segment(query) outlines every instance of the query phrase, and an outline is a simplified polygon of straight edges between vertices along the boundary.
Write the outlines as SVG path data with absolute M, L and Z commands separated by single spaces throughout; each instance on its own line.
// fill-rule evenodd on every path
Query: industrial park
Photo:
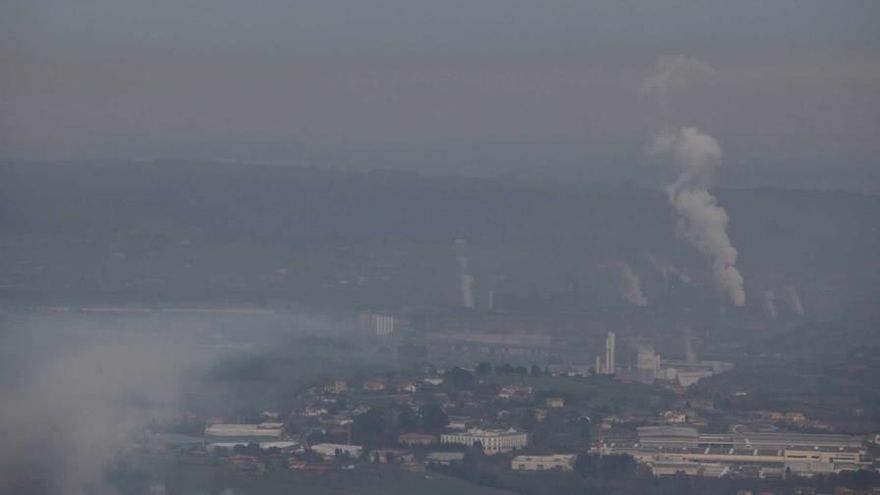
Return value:
M 150 238 L 181 269 L 128 273 L 141 239 L 108 247 L 108 262 L 95 271 L 108 280 L 147 276 L 171 298 L 145 297 L 139 289 L 119 289 L 124 297 L 46 291 L 37 297 L 9 287 L 3 315 L 11 325 L 7 347 L 32 359 L 7 358 L 15 373 L 59 373 L 38 384 L 36 409 L 24 409 L 21 422 L 40 417 L 41 431 L 109 432 L 90 456 L 93 470 L 116 484 L 159 493 L 200 493 L 216 479 L 242 493 L 303 485 L 316 493 L 330 493 L 348 486 L 432 486 L 439 492 L 493 490 L 531 494 L 553 492 L 789 494 L 868 493 L 878 479 L 880 418 L 872 378 L 877 365 L 874 309 L 861 303 L 867 291 L 830 295 L 817 280 L 798 284 L 744 269 L 749 304 L 739 305 L 698 259 L 674 262 L 657 252 L 570 268 L 583 254 L 577 251 L 557 265 L 538 266 L 506 261 L 503 247 L 459 236 L 424 245 L 396 242 L 336 245 L 312 260 L 319 269 L 265 255 L 246 258 L 267 264 L 207 299 L 182 299 L 198 249 L 211 249 L 188 234 L 169 233 Z M 44 283 L 29 251 L 19 252 L 6 279 Z M 71 411 L 105 411 L 55 417 L 51 399 L 70 395 Z M 41 436 L 21 451 L 39 453 L 48 438 Z M 236 266 L 224 261 L 209 270 L 220 275 Z M 240 290 L 258 290 L 262 297 L 248 300 Z M 79 382 L 96 384 L 79 392 Z
M 11 0 L 0 9 L 0 495 L 880 495 L 880 3 L 876 0 L 795 0 L 712 2 L 588 0 L 500 0 L 456 1 Z

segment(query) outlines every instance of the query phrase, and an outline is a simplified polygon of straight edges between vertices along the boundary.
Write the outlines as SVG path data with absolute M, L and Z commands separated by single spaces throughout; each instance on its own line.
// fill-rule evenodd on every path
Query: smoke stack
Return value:
M 487 304 L 488 311 L 493 311 L 494 309 L 494 290 L 490 289 L 488 293 L 488 306 Z
M 475 307 L 472 287 L 473 283 L 473 277 L 469 274 L 462 274 L 460 278 L 462 297 L 462 303 L 464 308 L 468 309 L 472 309 Z
M 616 336 L 614 332 L 608 332 L 606 339 L 605 360 L 605 374 L 610 375 L 614 375 L 616 371 L 615 352 L 615 344 Z

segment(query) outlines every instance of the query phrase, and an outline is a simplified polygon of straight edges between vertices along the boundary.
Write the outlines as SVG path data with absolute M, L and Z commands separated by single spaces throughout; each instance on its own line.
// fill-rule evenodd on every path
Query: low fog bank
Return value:
M 345 333 L 340 320 L 303 314 L 280 313 L 251 315 L 99 315 L 8 312 L 0 314 L 0 392 L 3 398 L 0 410 L 0 437 L 5 445 L 0 454 L 0 493 L 33 494 L 90 494 L 117 493 L 105 482 L 104 469 L 114 456 L 123 451 L 152 422 L 170 421 L 200 404 L 206 408 L 228 401 L 227 396 L 235 397 L 241 385 L 251 380 L 244 364 L 263 357 L 313 353 L 306 343 L 318 332 L 330 340 Z M 311 361 L 309 369 L 291 370 L 291 379 L 303 379 L 322 370 Z

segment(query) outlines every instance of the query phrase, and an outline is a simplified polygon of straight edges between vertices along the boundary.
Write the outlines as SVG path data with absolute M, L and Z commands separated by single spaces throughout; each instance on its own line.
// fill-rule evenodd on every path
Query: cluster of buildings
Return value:
M 658 380 L 673 383 L 682 387 L 689 387 L 704 379 L 733 369 L 733 364 L 719 361 L 676 360 L 662 359 L 653 349 L 645 348 L 638 351 L 633 378 L 637 381 L 648 384 L 653 383 Z
M 466 447 L 480 446 L 487 455 L 511 452 L 525 447 L 530 443 L 528 434 L 514 429 L 500 430 L 471 429 L 446 433 L 439 436 L 422 433 L 404 433 L 398 436 L 398 443 L 403 446 L 374 449 L 367 452 L 363 446 L 346 443 L 321 442 L 310 445 L 302 444 L 286 434 L 282 423 L 243 424 L 239 423 L 214 423 L 207 426 L 202 437 L 192 437 L 171 434 L 161 436 L 166 448 L 173 448 L 178 451 L 195 449 L 224 457 L 230 463 L 243 471 L 254 472 L 263 472 L 266 467 L 260 456 L 267 454 L 280 454 L 289 456 L 287 464 L 288 469 L 318 471 L 323 472 L 329 470 L 328 466 L 308 460 L 307 452 L 325 461 L 342 460 L 354 461 L 364 459 L 377 463 L 412 464 L 417 461 L 412 449 L 426 449 L 438 444 L 459 445 Z M 512 467 L 516 470 L 572 470 L 575 456 L 556 455 L 552 456 L 519 456 Z M 463 451 L 437 451 L 423 453 L 424 464 L 448 466 L 461 463 L 465 455 Z
M 605 340 L 604 355 L 596 357 L 594 371 L 596 375 L 616 376 L 622 379 L 631 379 L 642 383 L 651 384 L 657 381 L 667 382 L 682 387 L 690 387 L 705 378 L 728 371 L 733 370 L 733 364 L 725 362 L 717 361 L 696 360 L 692 351 L 688 352 L 688 359 L 682 360 L 675 360 L 663 359 L 651 347 L 643 347 L 639 349 L 636 358 L 635 366 L 627 367 L 618 367 L 616 360 L 616 333 L 608 332 Z M 578 373 L 576 367 L 569 367 L 569 374 L 581 374 L 586 375 L 586 371 Z
M 806 476 L 854 471 L 872 466 L 872 458 L 864 444 L 865 439 L 858 436 L 824 434 L 744 432 L 721 434 L 700 434 L 695 428 L 679 426 L 649 426 L 637 428 L 638 440 L 601 440 L 593 448 L 599 454 L 628 454 L 651 469 L 656 476 L 674 475 L 680 473 L 710 477 L 719 477 L 727 475 L 751 475 L 762 478 L 785 477 L 788 473 Z
M 355 468 L 358 462 L 401 464 L 421 469 L 425 466 L 453 466 L 464 461 L 467 449 L 479 448 L 487 455 L 500 456 L 503 464 L 509 459 L 511 471 L 570 471 L 575 468 L 574 437 L 546 446 L 553 455 L 531 455 L 529 434 L 510 425 L 526 425 L 513 420 L 525 412 L 535 415 L 532 424 L 559 421 L 551 426 L 567 425 L 566 435 L 581 435 L 570 425 L 583 423 L 603 436 L 592 445 L 592 452 L 601 455 L 628 454 L 658 477 L 684 475 L 706 477 L 783 478 L 790 474 L 812 476 L 871 468 L 873 460 L 861 436 L 743 431 L 757 426 L 748 419 L 799 425 L 808 424 L 804 414 L 761 411 L 733 419 L 740 422 L 731 434 L 703 434 L 696 428 L 707 428 L 705 417 L 718 412 L 711 400 L 685 397 L 667 403 L 661 412 L 653 408 L 630 408 L 592 423 L 584 403 L 544 384 L 555 375 L 542 371 L 504 371 L 504 366 L 491 371 L 476 369 L 462 386 L 462 368 L 448 371 L 426 368 L 416 371 L 363 378 L 351 383 L 337 379 L 315 386 L 301 396 L 282 424 L 278 414 L 264 413 L 265 422 L 252 424 L 210 423 L 194 448 L 220 456 L 243 470 L 260 472 L 280 462 L 283 468 L 318 471 Z M 663 361 L 653 350 L 640 350 L 634 368 L 650 373 L 651 380 L 669 380 L 686 387 L 689 376 L 697 376 L 703 371 L 714 373 L 727 370 L 724 362 Z M 378 443 L 363 447 L 351 432 L 358 415 L 377 410 L 389 417 L 408 407 L 416 417 L 408 427 L 389 426 Z M 616 365 L 616 335 L 610 331 L 605 341 L 605 353 L 596 360 L 598 371 L 625 380 L 631 367 Z M 428 427 L 424 409 L 438 408 L 446 417 L 443 432 L 440 426 Z

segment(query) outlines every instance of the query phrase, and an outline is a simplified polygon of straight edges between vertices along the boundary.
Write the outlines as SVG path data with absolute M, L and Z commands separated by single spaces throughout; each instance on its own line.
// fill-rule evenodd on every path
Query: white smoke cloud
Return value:
M 84 494 L 93 492 L 90 487 L 100 484 L 104 467 L 120 448 L 130 443 L 130 437 L 154 418 L 174 415 L 181 388 L 181 377 L 192 348 L 190 343 L 175 340 L 174 346 L 153 336 L 117 335 L 109 342 L 62 352 L 57 357 L 28 373 L 26 385 L 14 391 L 4 391 L 5 404 L 0 410 L 0 424 L 7 427 L 4 438 L 6 447 L 0 455 L 0 466 L 13 466 L 19 462 L 46 479 L 52 493 Z M 0 478 L 0 492 L 5 493 L 4 480 Z M 12 475 L 12 484 L 22 482 Z
M 737 251 L 732 245 L 726 231 L 728 217 L 724 209 L 719 206 L 716 199 L 707 189 L 712 185 L 715 170 L 721 165 L 722 151 L 716 140 L 711 136 L 695 128 L 685 127 L 676 132 L 657 135 L 651 144 L 649 151 L 653 154 L 670 155 L 679 173 L 677 179 L 666 187 L 669 202 L 679 215 L 678 233 L 711 260 L 714 279 L 718 289 L 727 294 L 735 306 L 745 305 L 745 293 L 743 287 L 743 279 L 736 267 Z
M 632 269 L 628 264 L 621 264 L 621 277 L 620 286 L 623 297 L 628 301 L 635 305 L 643 307 L 648 305 L 648 301 L 641 288 L 641 281 L 637 274 Z
M 684 88 L 690 81 L 696 78 L 714 75 L 716 71 L 709 65 L 699 60 L 681 55 L 661 56 L 655 67 L 654 73 L 644 81 L 640 91 L 645 94 L 654 94 L 661 98 L 673 90 Z
M 696 353 L 694 349 L 692 332 L 690 327 L 686 326 L 682 330 L 682 334 L 685 356 L 686 361 L 690 363 L 695 363 L 697 359 Z
M 186 400 L 187 393 L 198 392 L 200 405 L 221 415 L 228 396 L 211 385 L 220 385 L 208 372 L 228 357 L 243 355 L 249 358 L 260 349 L 274 349 L 289 342 L 292 334 L 332 336 L 346 331 L 342 323 L 313 314 L 235 314 L 223 311 L 186 313 L 174 309 L 170 311 L 147 311 L 134 313 L 38 312 L 0 312 L 0 435 L 4 442 L 0 454 L 0 494 L 38 493 L 72 495 L 117 493 L 105 477 L 105 469 L 112 464 L 117 453 L 127 451 L 153 421 L 161 422 L 179 417 L 192 403 Z M 338 370 L 356 357 L 348 353 L 336 362 L 325 361 L 326 370 Z M 297 369 L 302 373 L 324 373 L 306 366 Z M 150 490 L 161 494 L 162 484 L 157 483 Z M 247 338 L 240 330 L 248 327 Z
M 713 137 L 693 127 L 684 127 L 677 131 L 667 132 L 655 136 L 649 148 L 651 154 L 669 154 L 679 173 L 678 178 L 666 188 L 669 201 L 679 215 L 678 233 L 711 260 L 714 280 L 717 287 L 730 298 L 735 306 L 745 305 L 745 293 L 743 287 L 743 279 L 736 267 L 737 252 L 730 242 L 726 230 L 728 217 L 724 209 L 718 206 L 716 198 L 709 192 L 716 169 L 721 165 L 722 153 L 720 146 Z M 713 75 L 716 71 L 704 62 L 681 55 L 661 57 L 656 65 L 654 73 L 645 80 L 641 88 L 643 93 L 655 95 L 664 106 L 666 97 L 670 91 L 684 89 L 693 78 Z

